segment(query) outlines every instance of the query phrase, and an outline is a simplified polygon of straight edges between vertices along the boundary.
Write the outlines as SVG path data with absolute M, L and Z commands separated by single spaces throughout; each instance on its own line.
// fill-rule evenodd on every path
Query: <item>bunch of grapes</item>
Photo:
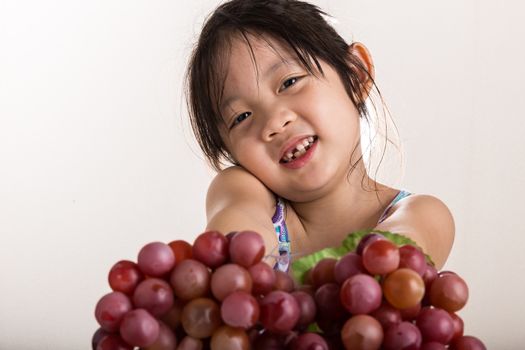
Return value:
M 406 245 L 399 248 L 380 234 L 372 233 L 362 238 L 355 252 L 348 253 L 339 259 L 325 257 L 310 269 L 301 284 L 286 273 L 273 269 L 262 260 L 265 254 L 263 238 L 254 231 L 232 232 L 226 236 L 216 231 L 207 231 L 198 236 L 192 245 L 179 239 L 168 244 L 154 242 L 146 245 L 139 252 L 137 262 L 121 260 L 111 268 L 108 278 L 112 291 L 101 298 L 95 307 L 95 317 L 100 327 L 92 337 L 93 350 L 122 350 L 139 348 L 149 350 L 262 350 L 273 349 L 310 350 L 347 349 L 438 349 L 477 350 L 486 348 L 478 338 L 463 335 L 463 320 L 455 313 L 466 304 L 468 297 L 467 284 L 456 274 L 449 271 L 439 272 L 425 260 L 424 254 L 416 246 Z

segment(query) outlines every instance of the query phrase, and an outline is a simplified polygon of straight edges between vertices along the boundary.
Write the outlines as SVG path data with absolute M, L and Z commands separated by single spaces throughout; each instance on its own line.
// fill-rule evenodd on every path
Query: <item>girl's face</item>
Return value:
M 268 39 L 272 44 L 273 48 L 263 39 L 251 36 L 250 40 L 256 60 L 256 68 L 245 40 L 237 39 L 233 42 L 225 84 L 221 110 L 225 123 L 222 135 L 228 149 L 237 162 L 264 183 L 271 191 L 291 201 L 300 202 L 314 199 L 345 181 L 351 164 L 350 156 L 357 144 L 360 133 L 359 124 L 359 114 L 348 95 L 338 75 L 332 67 L 320 60 L 325 77 L 318 73 L 316 78 L 299 64 L 293 55 L 275 40 Z M 359 147 L 355 152 L 353 162 L 362 155 Z M 295 153 L 298 159 L 290 161 L 289 156 Z M 300 142 L 307 151 L 303 154 Z

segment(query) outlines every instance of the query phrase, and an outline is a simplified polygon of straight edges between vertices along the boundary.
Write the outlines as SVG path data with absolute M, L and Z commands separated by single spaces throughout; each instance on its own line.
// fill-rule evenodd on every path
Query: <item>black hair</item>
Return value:
M 231 0 L 220 5 L 207 19 L 191 56 L 186 74 L 186 82 L 187 102 L 191 125 L 197 140 L 209 164 L 218 172 L 228 163 L 237 164 L 227 149 L 220 133 L 220 126 L 224 121 L 220 109 L 231 46 L 234 38 L 243 38 L 249 46 L 253 61 L 255 59 L 248 35 L 272 38 L 290 49 L 307 71 L 313 74 L 317 71 L 324 75 L 319 60 L 323 61 L 333 67 L 343 82 L 346 91 L 361 116 L 369 122 L 369 113 L 362 92 L 367 88 L 366 83 L 371 82 L 381 96 L 371 75 L 356 56 L 349 54 L 349 45 L 325 19 L 330 16 L 312 3 L 294 0 Z M 351 168 L 349 174 L 361 160 L 362 156 Z M 356 147 L 360 146 L 360 139 Z

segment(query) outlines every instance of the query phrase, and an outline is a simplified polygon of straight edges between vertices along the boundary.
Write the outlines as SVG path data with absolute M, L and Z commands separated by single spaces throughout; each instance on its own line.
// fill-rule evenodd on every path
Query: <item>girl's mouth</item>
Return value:
M 309 149 L 311 148 L 313 144 L 317 141 L 318 137 L 314 135 L 315 136 L 311 136 L 307 137 L 299 143 L 298 144 L 294 149 L 287 152 L 280 161 L 280 163 L 289 163 L 301 157 L 306 154 Z
M 303 143 L 298 144 L 293 151 L 289 152 L 281 159 L 279 163 L 283 166 L 290 169 L 297 169 L 303 167 L 312 157 L 318 144 L 318 136 L 311 136 L 302 141 Z

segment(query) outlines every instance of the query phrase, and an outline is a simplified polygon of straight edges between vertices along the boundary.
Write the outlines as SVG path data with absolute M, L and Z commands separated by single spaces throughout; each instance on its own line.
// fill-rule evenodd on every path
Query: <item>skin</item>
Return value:
M 324 77 L 318 72 L 315 77 L 295 62 L 293 54 L 274 40 L 251 36 L 250 40 L 256 59 L 255 66 L 245 41 L 234 38 L 225 84 L 222 112 L 224 119 L 221 134 L 228 150 L 241 166 L 228 168 L 216 175 L 209 188 L 207 198 L 207 230 L 213 229 L 225 232 L 248 229 L 262 233 L 268 251 L 274 250 L 277 242 L 271 218 L 275 210 L 275 194 L 287 199 L 286 220 L 290 235 L 292 251 L 307 254 L 326 247 L 339 245 L 349 232 L 365 228 L 376 228 L 405 234 L 415 240 L 435 261 L 438 268 L 442 267 L 450 251 L 454 235 L 454 222 L 449 210 L 440 200 L 432 196 L 416 194 L 401 200 L 390 210 L 388 219 L 377 225 L 380 216 L 399 191 L 379 183 L 368 177 L 363 162 L 348 176 L 350 164 L 354 164 L 361 156 L 361 147 L 357 147 L 351 160 L 350 156 L 358 143 L 360 120 L 359 113 L 348 96 L 339 77 L 331 66 L 321 61 Z M 283 146 L 292 138 L 305 135 L 318 135 L 317 146 L 310 161 L 298 169 L 289 169 L 279 163 Z M 356 56 L 374 77 L 374 69 L 371 57 L 365 46 L 355 42 L 349 49 L 349 54 Z M 361 182 L 364 173 L 366 187 L 379 189 L 378 193 L 363 190 Z M 367 97 L 373 81 L 366 80 L 363 98 Z M 282 61 L 283 56 L 286 63 L 274 66 Z

